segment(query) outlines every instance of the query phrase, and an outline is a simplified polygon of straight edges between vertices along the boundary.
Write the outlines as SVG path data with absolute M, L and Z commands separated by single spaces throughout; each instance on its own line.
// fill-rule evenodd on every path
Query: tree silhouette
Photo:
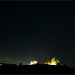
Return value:
M 19 66 L 22 66 L 22 63 L 19 63 Z

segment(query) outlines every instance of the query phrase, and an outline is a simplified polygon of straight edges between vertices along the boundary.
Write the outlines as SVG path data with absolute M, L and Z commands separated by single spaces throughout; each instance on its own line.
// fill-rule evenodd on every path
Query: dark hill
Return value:
M 55 66 L 51 65 L 53 66 L 49 65 L 41 64 L 43 65 L 39 64 L 37 65 L 19 65 L 21 66 L 13 65 L 8 65 L 0 66 L 0 74 L 75 74 L 75 68 L 71 68 L 65 65 L 61 66 L 59 65 Z

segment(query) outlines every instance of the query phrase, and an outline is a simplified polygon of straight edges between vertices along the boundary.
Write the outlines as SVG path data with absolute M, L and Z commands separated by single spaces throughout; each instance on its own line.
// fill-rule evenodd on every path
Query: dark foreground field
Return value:
M 57 66 L 43 65 L 29 65 L 19 66 L 13 65 L 15 66 L 7 65 L 5 66 L 1 66 L 0 69 L 0 74 L 75 74 L 75 68 L 71 68 L 66 66 Z

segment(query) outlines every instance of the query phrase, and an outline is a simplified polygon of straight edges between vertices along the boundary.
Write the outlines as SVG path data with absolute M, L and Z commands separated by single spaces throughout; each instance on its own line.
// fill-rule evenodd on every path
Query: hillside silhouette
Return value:
M 0 66 L 0 74 L 75 74 L 75 68 L 72 68 L 65 65 L 61 66 L 62 65 L 55 65 L 57 66 L 53 65 L 40 64 L 32 65 L 22 65 L 20 64 L 19 66 L 15 64 L 8 64 Z

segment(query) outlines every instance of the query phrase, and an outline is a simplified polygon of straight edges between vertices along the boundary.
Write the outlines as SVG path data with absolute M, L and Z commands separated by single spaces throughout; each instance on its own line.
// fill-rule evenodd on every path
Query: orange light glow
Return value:
M 31 61 L 29 65 L 33 65 L 37 64 L 37 61 Z

